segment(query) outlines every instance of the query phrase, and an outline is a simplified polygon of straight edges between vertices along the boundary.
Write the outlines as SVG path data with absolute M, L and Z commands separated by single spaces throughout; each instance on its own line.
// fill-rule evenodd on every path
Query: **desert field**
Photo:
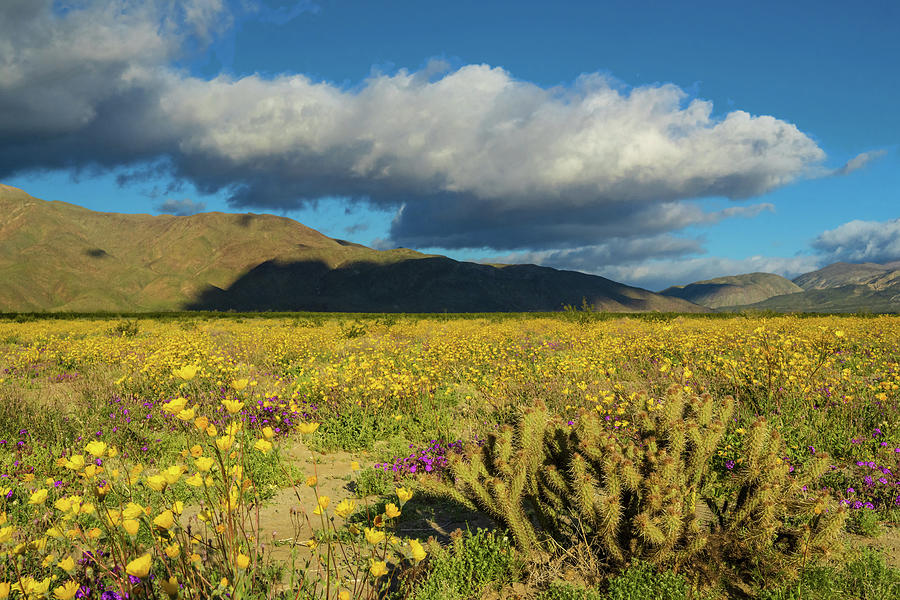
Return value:
M 571 310 L 557 315 L 410 316 L 400 315 L 176 315 L 153 318 L 51 318 L 22 315 L 0 319 L 0 598 L 359 598 L 584 600 L 658 598 L 900 598 L 900 317 L 617 316 Z

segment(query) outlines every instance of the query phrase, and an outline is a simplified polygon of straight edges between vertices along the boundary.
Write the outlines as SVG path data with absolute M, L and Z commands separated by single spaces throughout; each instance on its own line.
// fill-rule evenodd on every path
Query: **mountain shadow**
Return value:
M 662 297 L 645 290 L 624 285 L 598 276 L 531 265 L 496 266 L 457 261 L 444 257 L 425 257 L 386 263 L 357 261 L 334 268 L 319 260 L 282 262 L 274 260 L 262 263 L 240 277 L 226 289 L 210 286 L 183 308 L 190 310 L 374 312 L 481 312 L 556 311 L 567 305 L 580 306 L 585 298 L 596 310 L 617 311 L 661 311 L 706 312 L 704 308 L 679 299 Z

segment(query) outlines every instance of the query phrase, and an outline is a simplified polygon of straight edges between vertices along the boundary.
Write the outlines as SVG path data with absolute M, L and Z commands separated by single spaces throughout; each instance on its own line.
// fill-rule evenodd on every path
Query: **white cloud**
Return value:
M 900 259 L 900 218 L 881 222 L 856 220 L 845 223 L 834 229 L 823 232 L 811 244 L 814 249 L 828 258 L 830 262 L 838 261 L 851 262 L 868 262 L 885 263 Z
M 650 85 L 631 88 L 599 74 L 585 74 L 571 85 L 548 89 L 516 79 L 502 68 L 471 64 L 452 71 L 437 63 L 417 72 L 377 73 L 351 90 L 300 75 L 203 79 L 192 77 L 170 66 L 188 39 L 202 42 L 230 20 L 220 0 L 195 0 L 185 3 L 99 0 L 65 13 L 54 13 L 51 0 L 8 0 L 0 5 L 0 177 L 39 168 L 116 168 L 163 160 L 175 177 L 192 181 L 203 192 L 231 189 L 233 205 L 285 210 L 326 195 L 362 199 L 381 207 L 405 208 L 391 230 L 392 243 L 423 247 L 546 248 L 589 245 L 605 237 L 650 236 L 760 208 L 734 207 L 710 216 L 682 201 L 706 196 L 751 197 L 817 172 L 825 154 L 813 140 L 786 121 L 739 111 L 716 117 L 709 102 L 691 98 L 674 84 Z
M 846 175 L 864 167 L 869 163 L 887 154 L 887 150 L 881 148 L 880 150 L 865 152 L 859 154 L 850 160 L 842 167 L 833 171 L 833 175 Z
M 681 285 L 717 277 L 757 272 L 775 273 L 791 279 L 801 274 L 821 268 L 823 263 L 821 258 L 814 256 L 780 257 L 753 256 L 748 258 L 736 259 L 717 257 L 698 257 L 687 259 L 650 261 L 637 265 L 624 265 L 614 266 L 599 270 L 596 274 L 621 282 L 656 291 L 662 290 L 673 285 Z

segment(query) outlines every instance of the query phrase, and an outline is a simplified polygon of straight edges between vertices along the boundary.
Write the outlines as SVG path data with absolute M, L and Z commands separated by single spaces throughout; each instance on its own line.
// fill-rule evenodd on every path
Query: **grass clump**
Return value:
M 476 533 L 455 531 L 451 544 L 432 553 L 425 575 L 416 579 L 407 590 L 407 597 L 417 600 L 466 600 L 480 597 L 489 586 L 497 589 L 521 579 L 524 573 L 524 565 L 516 553 L 508 537 L 502 534 L 479 529 Z
M 634 563 L 621 573 L 610 581 L 609 588 L 606 596 L 606 600 L 642 600 L 651 598 L 655 600 L 686 600 L 691 597 L 690 592 L 690 587 L 684 576 L 667 571 L 658 571 L 648 563 L 639 561 Z
M 864 549 L 856 557 L 841 568 L 828 565 L 813 567 L 805 571 L 797 581 L 772 589 L 761 592 L 759 596 L 760 600 L 801 600 L 805 598 L 821 600 L 894 600 L 900 597 L 900 570 L 889 567 L 878 552 L 870 549 Z

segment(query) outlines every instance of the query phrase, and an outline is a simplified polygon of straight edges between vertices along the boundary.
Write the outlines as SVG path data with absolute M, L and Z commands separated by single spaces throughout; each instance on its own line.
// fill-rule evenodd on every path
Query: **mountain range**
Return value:
M 205 213 L 187 216 L 99 213 L 73 204 L 36 199 L 18 188 L 0 185 L 0 311 L 102 311 L 127 312 L 183 310 L 413 312 L 555 311 L 567 305 L 580 306 L 585 298 L 595 310 L 614 311 L 709 312 L 706 307 L 588 274 L 529 265 L 483 265 L 402 249 L 382 251 L 331 238 L 288 218 L 261 214 Z
M 658 293 L 619 283 L 599 276 L 532 265 L 477 264 L 407 249 L 377 250 L 356 243 L 330 238 L 289 218 L 263 214 L 204 213 L 187 216 L 102 213 L 64 202 L 40 200 L 17 188 L 0 184 L 0 312 L 70 311 L 75 312 L 133 312 L 193 310 L 378 312 L 447 312 L 554 311 L 586 303 L 595 310 L 625 312 L 705 312 L 755 309 L 788 312 L 900 312 L 900 263 L 836 263 L 790 280 L 772 273 L 753 273 L 717 278 L 669 288 Z

